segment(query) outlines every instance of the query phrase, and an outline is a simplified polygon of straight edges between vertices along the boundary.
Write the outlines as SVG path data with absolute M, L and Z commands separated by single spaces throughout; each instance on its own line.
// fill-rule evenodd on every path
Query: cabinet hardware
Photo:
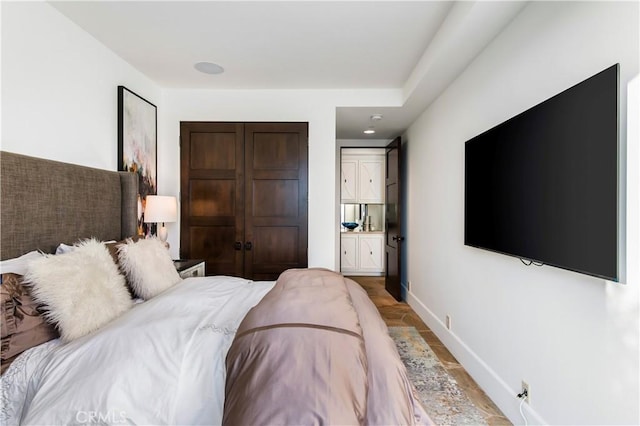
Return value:
M 246 242 L 245 245 L 245 250 L 250 251 L 252 248 L 252 243 L 250 242 Z
M 237 250 L 238 251 L 242 249 L 242 243 L 238 241 L 236 242 L 235 242 L 234 246 L 235 250 Z

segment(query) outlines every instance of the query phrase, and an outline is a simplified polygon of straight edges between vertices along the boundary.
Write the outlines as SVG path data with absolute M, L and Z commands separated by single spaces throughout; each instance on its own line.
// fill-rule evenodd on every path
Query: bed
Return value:
M 61 337 L 49 336 L 13 357 L 1 380 L 0 424 L 431 424 L 430 420 L 415 397 L 405 369 L 374 305 L 356 283 L 326 269 L 287 270 L 276 282 L 258 282 L 235 277 L 217 276 L 176 279 L 167 266 L 173 267 L 167 251 L 156 251 L 153 240 L 126 240 L 137 232 L 137 180 L 133 174 L 100 170 L 1 151 L 0 257 L 2 261 L 3 291 L 10 287 L 4 276 L 22 277 L 29 292 L 39 305 L 50 300 L 50 304 L 28 314 L 41 315 L 48 328 L 53 320 Z M 60 263 L 68 268 L 56 278 L 67 291 L 64 298 L 49 299 L 46 286 Z M 2 310 L 20 310 L 14 296 Z M 100 270 L 84 265 L 100 257 Z M 93 294 L 104 285 L 109 294 Z M 105 249 L 112 260 L 104 260 Z M 3 354 L 6 332 L 3 327 Z M 111 316 L 102 319 L 103 310 Z

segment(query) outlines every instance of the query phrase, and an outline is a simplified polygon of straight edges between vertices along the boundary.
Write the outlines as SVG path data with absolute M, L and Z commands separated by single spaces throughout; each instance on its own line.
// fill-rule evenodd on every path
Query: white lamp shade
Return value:
M 176 197 L 170 196 L 166 196 L 148 195 L 146 198 L 146 204 L 144 214 L 144 223 L 154 223 L 175 222 L 177 219 L 177 204 Z

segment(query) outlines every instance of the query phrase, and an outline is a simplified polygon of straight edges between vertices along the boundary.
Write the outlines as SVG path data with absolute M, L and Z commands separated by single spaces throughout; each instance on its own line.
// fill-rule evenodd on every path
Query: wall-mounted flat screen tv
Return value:
M 465 244 L 471 246 L 611 280 L 618 281 L 618 213 L 619 63 L 599 73 L 466 142 L 465 147 Z

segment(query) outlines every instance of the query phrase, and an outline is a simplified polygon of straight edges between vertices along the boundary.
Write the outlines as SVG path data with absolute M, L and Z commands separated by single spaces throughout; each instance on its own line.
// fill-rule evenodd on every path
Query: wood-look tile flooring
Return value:
M 461 389 L 475 405 L 479 409 L 485 414 L 486 421 L 490 425 L 511 425 L 511 423 L 488 397 L 430 329 L 424 323 L 408 304 L 402 302 L 398 302 L 384 289 L 384 277 L 358 277 L 348 277 L 359 283 L 367 292 L 369 296 L 378 309 L 387 326 L 414 326 L 437 356 L 446 370 L 457 382 Z

